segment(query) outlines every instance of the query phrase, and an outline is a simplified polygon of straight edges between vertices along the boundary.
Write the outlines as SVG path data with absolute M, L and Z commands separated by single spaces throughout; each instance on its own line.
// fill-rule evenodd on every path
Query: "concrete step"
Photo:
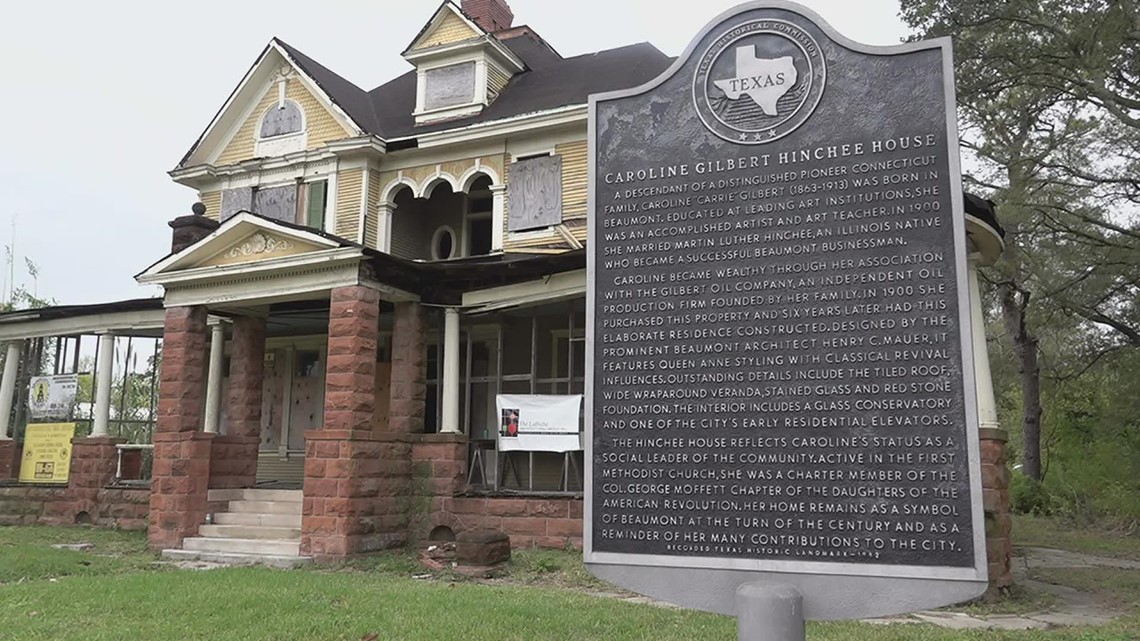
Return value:
M 208 491 L 208 501 L 232 501 L 236 500 L 259 501 L 291 501 L 300 502 L 303 498 L 302 490 L 262 489 L 250 488 L 252 489 L 212 489 Z
M 291 514 L 300 515 L 302 511 L 302 501 L 284 501 L 270 500 L 266 501 L 254 500 L 230 500 L 228 507 L 228 512 L 233 513 L 241 512 L 245 513 L 268 514 Z
M 288 569 L 299 567 L 313 562 L 312 557 L 289 555 L 278 555 L 220 552 L 173 549 L 164 549 L 162 553 L 162 558 L 174 561 L 200 561 L 232 565 L 262 565 L 279 568 Z
M 221 512 L 213 514 L 214 524 L 224 525 L 262 526 L 288 528 L 300 528 L 302 518 L 300 513 L 292 514 L 269 514 Z
M 297 556 L 299 552 L 300 540 L 278 540 L 204 537 L 188 537 L 183 540 L 183 549 L 198 551 L 288 556 Z
M 213 525 L 200 525 L 199 530 L 200 536 L 214 538 L 249 539 L 280 540 L 300 540 L 300 527 L 281 527 L 271 526 L 235 524 L 215 524 Z

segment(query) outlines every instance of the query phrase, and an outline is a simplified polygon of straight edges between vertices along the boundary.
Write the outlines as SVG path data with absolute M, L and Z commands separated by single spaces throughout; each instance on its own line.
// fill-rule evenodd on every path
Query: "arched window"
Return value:
M 269 107 L 262 118 L 259 137 L 263 139 L 277 136 L 281 136 L 301 132 L 303 128 L 303 122 L 302 113 L 299 107 L 295 102 L 287 100 Z

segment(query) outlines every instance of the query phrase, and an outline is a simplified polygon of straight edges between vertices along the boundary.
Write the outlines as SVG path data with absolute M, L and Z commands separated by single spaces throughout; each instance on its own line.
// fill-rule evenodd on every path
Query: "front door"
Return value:
M 326 340 L 322 337 L 309 339 L 271 339 L 267 342 L 263 394 L 262 429 L 257 478 L 258 484 L 272 484 L 279 487 L 300 487 L 304 477 L 305 431 L 321 428 L 323 421 Z

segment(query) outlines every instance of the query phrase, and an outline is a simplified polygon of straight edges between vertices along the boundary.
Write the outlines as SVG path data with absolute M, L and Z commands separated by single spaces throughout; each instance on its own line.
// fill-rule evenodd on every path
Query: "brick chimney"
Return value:
M 219 227 L 219 223 L 205 216 L 206 208 L 202 203 L 198 202 L 192 206 L 192 214 L 178 217 L 168 223 L 173 230 L 172 237 L 171 253 L 177 253 L 209 235 Z
M 514 16 L 507 3 L 503 0 L 462 0 L 461 5 L 462 11 L 487 32 L 494 32 L 511 28 Z

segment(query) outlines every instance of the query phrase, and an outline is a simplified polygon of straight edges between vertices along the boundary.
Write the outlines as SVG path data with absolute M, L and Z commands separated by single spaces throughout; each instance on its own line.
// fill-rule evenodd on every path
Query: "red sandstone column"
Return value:
M 210 488 L 252 488 L 256 481 L 257 455 L 260 438 L 266 323 L 265 318 L 239 317 L 233 321 L 228 387 L 226 391 L 226 423 L 224 436 L 215 437 L 211 462 Z
M 152 479 L 148 536 L 151 547 L 157 549 L 180 546 L 183 538 L 195 535 L 206 514 L 211 442 L 213 435 L 202 432 L 206 376 L 207 313 L 203 306 L 170 308 L 166 310 L 157 421 L 154 437 L 154 463 Z
M 329 321 L 324 418 L 324 430 L 372 432 L 375 404 L 375 387 L 380 305 L 379 292 L 361 285 L 335 288 L 331 294 Z
M 426 325 L 422 306 L 417 302 L 396 303 L 392 342 L 392 364 L 390 394 L 390 411 L 389 430 L 396 433 L 415 434 L 424 432 L 424 421 L 426 390 Z
M 323 429 L 307 431 L 301 552 L 323 559 L 342 558 L 356 553 L 398 545 L 406 539 L 406 521 L 398 498 L 406 492 L 410 444 L 378 434 L 373 429 L 374 419 L 380 304 L 379 292 L 362 286 L 349 286 L 333 289 L 330 299 L 327 369 Z

